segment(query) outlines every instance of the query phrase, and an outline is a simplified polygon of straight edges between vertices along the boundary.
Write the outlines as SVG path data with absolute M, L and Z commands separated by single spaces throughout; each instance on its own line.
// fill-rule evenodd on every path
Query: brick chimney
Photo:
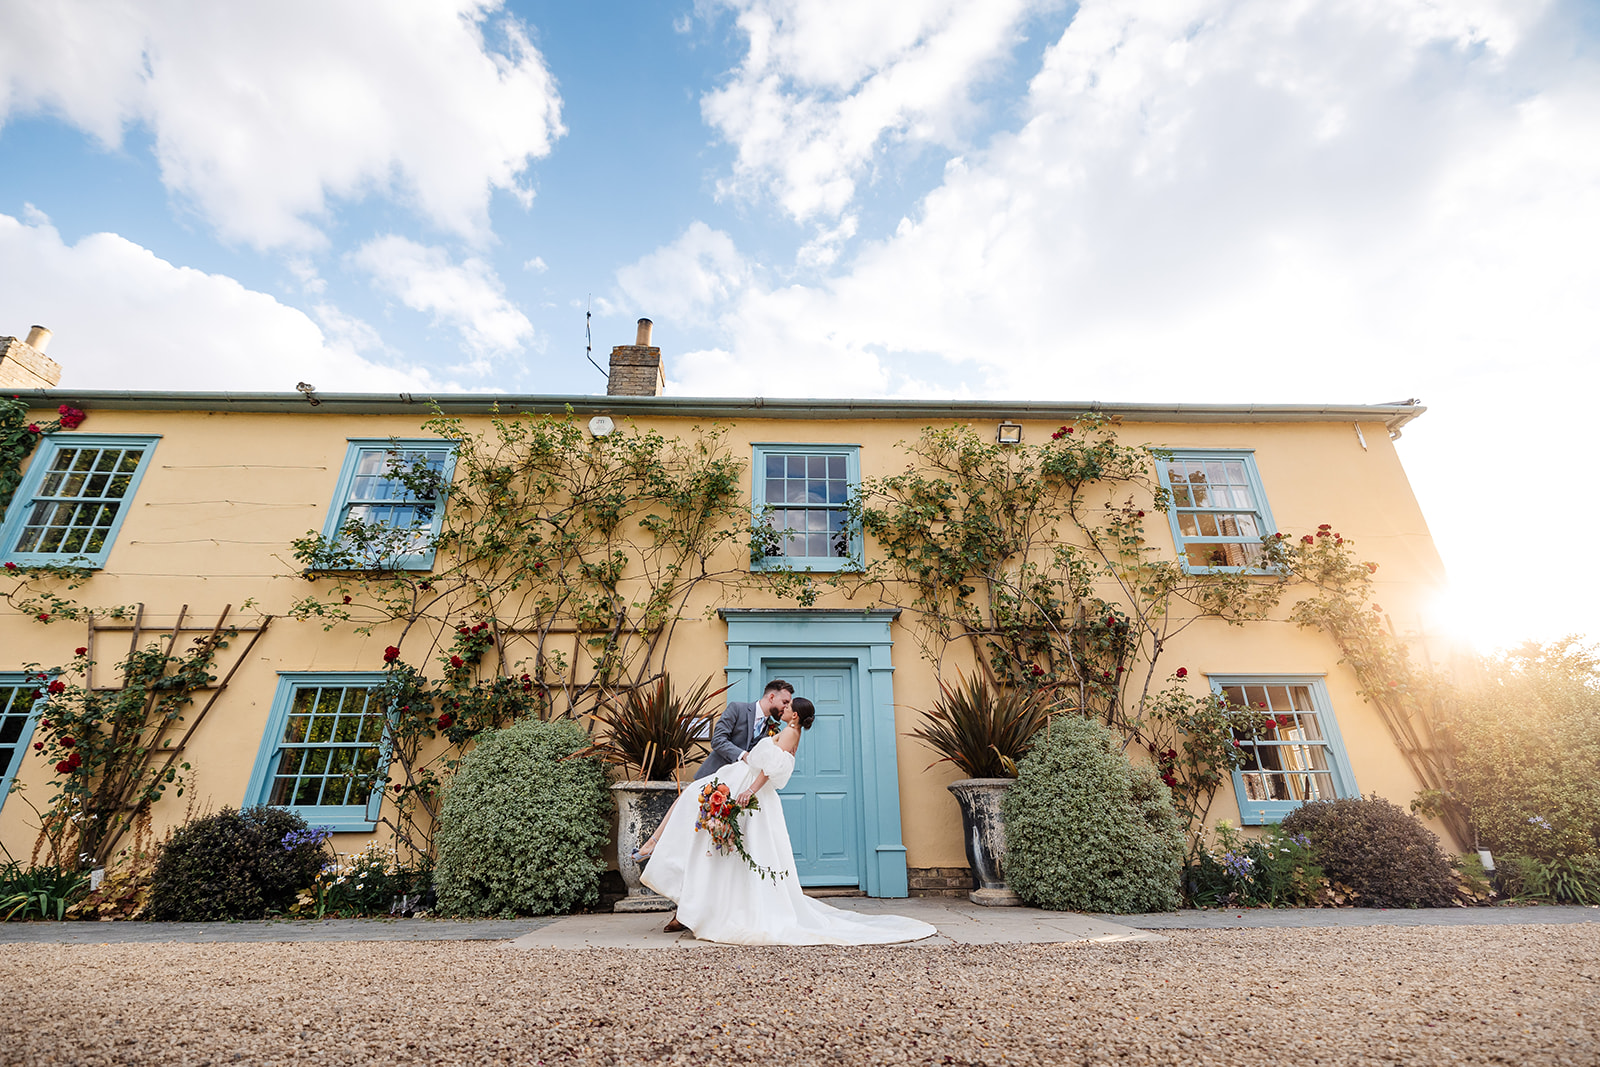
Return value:
M 636 344 L 629 346 L 617 346 L 611 351 L 607 395 L 660 396 L 664 390 L 664 372 L 659 348 L 650 345 L 653 323 L 647 318 L 640 318 L 637 325 Z
M 25 341 L 9 336 L 0 336 L 0 389 L 50 389 L 60 383 L 61 366 L 43 354 L 51 336 L 51 330 L 35 324 L 30 330 Z

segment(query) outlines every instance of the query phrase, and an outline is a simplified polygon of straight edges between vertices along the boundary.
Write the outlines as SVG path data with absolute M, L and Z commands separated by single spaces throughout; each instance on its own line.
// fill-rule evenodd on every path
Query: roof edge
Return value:
M 1066 420 L 1088 412 L 1135 422 L 1218 422 L 1335 421 L 1383 422 L 1392 434 L 1427 410 L 1424 405 L 1234 404 L 1154 404 L 1052 401 L 759 398 L 650 396 L 368 393 L 316 394 L 314 400 L 298 393 L 183 392 L 75 390 L 21 390 L 14 395 L 47 408 L 67 403 L 91 409 L 163 411 L 172 410 L 227 411 L 316 415 L 349 414 L 426 414 L 433 406 L 450 415 L 572 412 L 587 415 L 792 419 L 958 419 L 988 417 L 1016 420 Z

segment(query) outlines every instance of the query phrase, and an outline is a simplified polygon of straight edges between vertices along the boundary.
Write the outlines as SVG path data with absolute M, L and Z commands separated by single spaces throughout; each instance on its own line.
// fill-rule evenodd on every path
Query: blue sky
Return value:
M 1600 580 L 1570 546 L 1600 518 L 1583 476 L 1600 345 L 1600 6 L 1573 0 L 1405 0 L 1333 5 L 1290 0 L 898 0 L 701 0 L 670 5 L 326 0 L 198 7 L 153 1 L 9 0 L 0 18 L 0 333 L 51 325 L 68 388 L 395 390 L 602 391 L 603 377 L 584 361 L 584 311 L 592 302 L 597 360 L 651 316 L 677 395 L 840 395 L 1216 402 L 1381 402 L 1420 396 L 1431 409 L 1401 441 L 1402 454 L 1455 583 L 1441 620 L 1469 626 L 1480 641 L 1592 631 Z

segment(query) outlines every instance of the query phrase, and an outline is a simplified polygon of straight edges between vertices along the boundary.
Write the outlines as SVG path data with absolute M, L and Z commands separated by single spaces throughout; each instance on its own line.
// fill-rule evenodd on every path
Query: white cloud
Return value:
M 395 234 L 371 240 L 350 256 L 352 264 L 372 274 L 376 285 L 401 301 L 407 308 L 432 315 L 436 323 L 444 323 L 456 329 L 475 358 L 464 368 L 479 374 L 490 371 L 492 358 L 518 351 L 535 338 L 531 322 L 507 297 L 498 275 L 487 262 L 472 256 L 456 264 L 444 248 L 425 246 Z
M 1331 5 L 1273 0 L 1087 1 L 1048 51 L 1021 107 L 1023 125 L 963 154 L 894 233 L 878 236 L 816 284 L 771 290 L 751 285 L 709 312 L 721 330 L 716 349 L 686 354 L 676 372 L 685 390 L 725 394 L 914 393 L 913 382 L 942 381 L 984 396 L 1198 402 L 1380 402 L 1419 394 L 1432 408 L 1400 446 L 1438 543 L 1484 632 L 1505 636 L 1590 631 L 1600 579 L 1568 572 L 1555 584 L 1506 556 L 1507 542 L 1553 509 L 1563 530 L 1600 526 L 1600 502 L 1573 487 L 1592 448 L 1588 405 L 1600 378 L 1600 154 L 1600 67 L 1575 4 L 1413 1 Z M 754 111 L 727 135 L 736 144 L 778 144 Z M 772 196 L 787 207 L 799 185 L 773 170 Z M 754 34 L 749 70 L 775 67 Z
M 487 238 L 489 196 L 499 189 L 528 202 L 527 167 L 563 133 L 556 85 L 520 21 L 501 12 L 502 0 L 390 0 L 374 5 L 350 0 L 285 0 L 264 4 L 183 4 L 144 0 L 24 0 L 7 5 L 0 45 L 0 125 L 11 115 L 52 112 L 115 147 L 130 124 L 142 121 L 153 131 L 164 184 L 193 203 L 225 237 L 262 247 L 319 245 L 323 240 L 317 224 L 332 199 L 358 199 L 372 193 L 400 196 L 436 226 L 475 240 Z
M 541 274 L 548 271 L 548 265 L 542 257 L 536 256 L 523 263 L 523 270 L 530 270 Z
M 618 284 L 630 302 L 645 315 L 665 321 L 703 322 L 705 313 L 712 306 L 724 304 L 750 282 L 751 268 L 737 250 L 730 236 L 696 220 L 671 244 L 662 247 L 616 272 Z
M 970 111 L 969 90 L 1007 56 L 1018 40 L 1018 26 L 1031 9 L 1055 6 L 1050 0 L 924 0 L 920 2 L 865 3 L 860 0 L 723 0 L 748 40 L 746 58 L 726 84 L 702 98 L 703 116 L 738 150 L 734 173 L 719 184 L 723 193 L 770 192 L 790 215 L 799 220 L 840 215 L 854 198 L 857 184 L 883 140 L 951 144 Z
M 363 358 L 347 335 L 359 331 L 352 320 L 332 337 L 304 314 L 228 277 L 174 265 L 114 233 L 92 234 L 69 246 L 45 219 L 24 221 L 0 214 L 0 331 L 14 333 L 37 321 L 55 329 L 49 354 L 62 365 L 64 389 L 292 391 L 298 381 L 309 381 L 323 391 L 424 391 L 442 387 L 424 371 L 385 366 Z

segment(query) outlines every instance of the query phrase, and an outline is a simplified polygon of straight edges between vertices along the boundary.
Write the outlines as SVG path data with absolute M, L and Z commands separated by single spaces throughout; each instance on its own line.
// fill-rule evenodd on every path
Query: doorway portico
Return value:
M 718 611 L 728 628 L 726 677 L 729 701 L 754 701 L 770 678 L 794 676 L 818 689 L 819 722 L 812 753 L 797 762 L 797 778 L 785 792 L 785 814 L 795 807 L 796 859 L 803 885 L 857 885 L 873 898 L 908 896 L 906 850 L 901 835 L 901 813 L 894 710 L 891 624 L 898 616 L 898 610 L 727 609 Z

